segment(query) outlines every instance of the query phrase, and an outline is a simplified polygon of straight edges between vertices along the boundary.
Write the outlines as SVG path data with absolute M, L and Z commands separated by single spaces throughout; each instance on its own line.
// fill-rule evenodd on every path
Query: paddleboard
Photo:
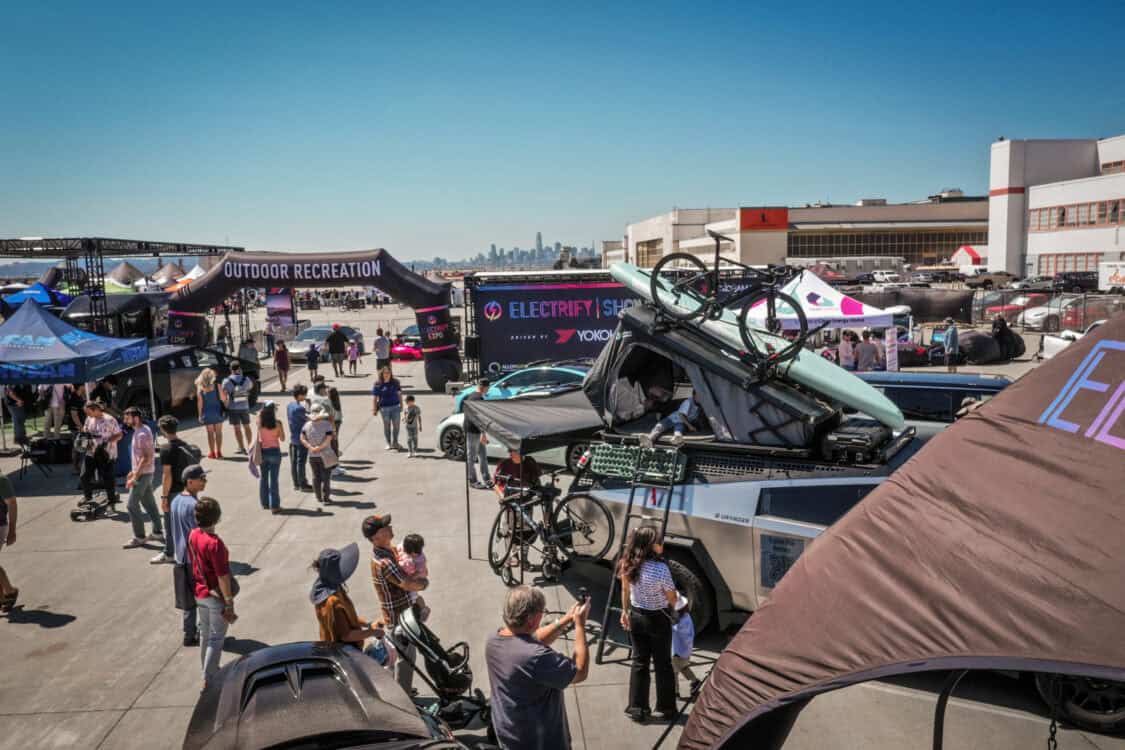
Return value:
M 794 358 L 776 368 L 778 377 L 789 379 L 828 399 L 862 412 L 894 430 L 905 428 L 905 420 L 898 407 L 872 386 L 825 358 L 803 348 Z M 687 321 L 680 324 L 694 326 L 735 351 L 743 351 L 745 347 L 739 334 L 738 311 L 727 309 L 719 320 Z M 650 273 L 627 263 L 612 264 L 610 271 L 613 278 L 647 301 L 652 302 Z M 790 344 L 786 339 L 757 329 L 751 329 L 750 334 L 761 352 L 766 350 L 768 344 L 779 350 Z M 684 312 L 695 308 L 683 306 Z

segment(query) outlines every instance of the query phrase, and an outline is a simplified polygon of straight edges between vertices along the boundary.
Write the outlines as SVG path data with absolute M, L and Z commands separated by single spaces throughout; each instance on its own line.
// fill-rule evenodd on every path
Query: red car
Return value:
M 414 344 L 401 341 L 397 341 L 392 345 L 391 354 L 391 358 L 399 360 L 419 360 L 423 359 L 422 349 Z
M 989 321 L 999 315 L 1009 323 L 1013 323 L 1021 312 L 1029 308 L 1041 306 L 1047 303 L 1050 295 L 1044 294 L 1032 293 L 1028 294 L 1022 294 L 1012 297 L 1006 304 L 987 307 L 985 312 Z

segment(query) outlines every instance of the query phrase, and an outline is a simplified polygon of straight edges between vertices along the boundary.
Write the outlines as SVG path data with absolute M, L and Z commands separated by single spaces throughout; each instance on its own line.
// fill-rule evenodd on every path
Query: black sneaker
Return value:
M 625 713 L 633 722 L 642 724 L 646 722 L 649 716 L 649 710 L 638 708 L 626 708 Z
M 200 642 L 198 635 L 194 637 L 186 635 L 183 638 L 183 646 L 187 647 L 191 647 L 198 646 Z

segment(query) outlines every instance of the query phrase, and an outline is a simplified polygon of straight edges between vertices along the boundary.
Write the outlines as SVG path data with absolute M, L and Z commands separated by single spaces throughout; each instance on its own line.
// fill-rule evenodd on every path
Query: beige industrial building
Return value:
M 879 258 L 893 258 L 915 265 L 935 264 L 947 259 L 962 245 L 985 245 L 988 241 L 988 200 L 984 197 L 967 197 L 952 189 L 917 203 L 889 204 L 880 199 L 864 199 L 853 205 L 822 205 L 799 207 L 760 206 L 723 209 L 678 209 L 627 226 L 624 249 L 617 252 L 641 267 L 651 267 L 665 254 L 684 251 L 707 256 L 715 247 L 706 230 L 713 230 L 734 240 L 721 245 L 722 256 L 750 265 L 795 261 L 810 264 L 820 261 L 842 262 L 849 258 L 859 261 L 857 270 L 880 267 Z

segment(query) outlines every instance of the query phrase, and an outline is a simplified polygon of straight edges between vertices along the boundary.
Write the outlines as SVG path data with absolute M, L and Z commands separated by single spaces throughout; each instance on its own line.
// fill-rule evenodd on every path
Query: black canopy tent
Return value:
M 497 439 L 510 450 L 525 454 L 569 445 L 578 440 L 592 437 L 604 427 L 602 419 L 581 390 L 574 390 L 547 396 L 488 401 L 482 400 L 467 400 L 464 405 L 465 419 L 470 420 L 483 432 Z M 467 450 L 465 484 L 467 541 L 468 553 L 471 559 L 471 520 L 469 496 L 469 458 Z

